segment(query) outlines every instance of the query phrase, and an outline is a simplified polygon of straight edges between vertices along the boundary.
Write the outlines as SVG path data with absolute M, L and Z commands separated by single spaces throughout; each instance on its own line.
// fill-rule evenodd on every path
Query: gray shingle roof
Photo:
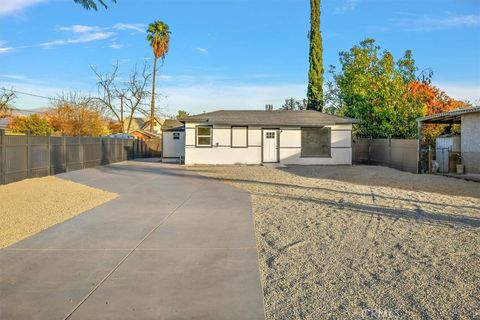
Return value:
M 175 119 L 166 119 L 163 124 L 162 127 L 162 131 L 184 131 L 184 124 L 179 121 Z
M 269 111 L 263 110 L 222 110 L 185 117 L 179 120 L 187 123 L 198 122 L 206 122 L 214 124 L 239 125 L 251 125 L 274 126 L 310 126 L 325 125 L 346 124 L 359 123 L 356 119 L 341 117 L 310 110 L 293 111 L 285 110 L 273 110 Z

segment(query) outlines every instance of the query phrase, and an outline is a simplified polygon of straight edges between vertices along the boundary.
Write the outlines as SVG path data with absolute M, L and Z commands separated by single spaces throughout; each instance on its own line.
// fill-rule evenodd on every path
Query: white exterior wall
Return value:
M 248 127 L 248 148 L 231 148 L 231 126 L 213 126 L 213 134 L 212 147 L 195 147 L 195 127 L 198 125 L 210 125 L 207 123 L 187 123 L 185 130 L 186 134 L 185 147 L 185 164 L 262 164 L 262 127 Z M 279 162 L 287 164 L 299 164 L 312 165 L 317 164 L 321 165 L 348 164 L 352 164 L 351 134 L 352 124 L 345 125 L 327 126 L 331 128 L 331 157 L 317 157 L 301 158 L 301 127 L 283 127 L 279 129 Z
M 465 171 L 471 173 L 480 173 L 480 113 L 473 113 L 469 114 L 462 115 L 461 120 L 461 145 L 462 161 L 465 166 Z
M 176 132 L 180 134 L 180 139 L 173 139 L 174 132 L 166 131 L 168 132 L 163 132 L 163 158 L 177 158 L 185 156 L 185 133 L 180 131 Z

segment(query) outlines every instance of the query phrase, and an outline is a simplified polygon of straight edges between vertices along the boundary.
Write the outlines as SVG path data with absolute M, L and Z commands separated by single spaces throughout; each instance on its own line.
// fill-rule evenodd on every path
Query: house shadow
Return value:
M 320 191 L 319 194 L 336 193 L 342 198 L 346 195 L 371 197 L 372 193 L 343 190 L 336 190 L 319 186 L 311 186 L 292 183 L 284 183 L 276 181 L 263 181 L 253 177 L 231 178 L 216 178 L 221 181 L 234 184 L 238 183 L 249 185 L 259 184 L 268 187 L 280 187 L 280 192 L 276 194 L 255 192 L 254 195 L 273 197 L 280 199 L 286 199 L 302 201 L 307 201 L 313 204 L 332 207 L 341 210 L 351 210 L 356 213 L 370 216 L 375 215 L 396 219 L 411 220 L 418 223 L 423 223 L 453 227 L 480 228 L 480 218 L 458 214 L 439 213 L 422 209 L 420 205 L 446 206 L 446 203 L 442 203 L 426 200 L 411 199 L 399 196 L 393 197 L 375 194 L 375 198 L 408 202 L 410 207 L 416 207 L 413 210 L 394 206 L 350 202 L 345 200 L 339 201 L 326 198 L 320 198 L 308 195 L 310 190 Z M 205 180 L 211 178 L 202 174 L 208 174 L 207 166 L 204 171 L 200 165 L 196 171 L 191 171 L 180 165 L 167 165 L 141 160 L 125 165 L 110 165 L 98 168 L 103 172 L 118 175 L 128 175 L 132 172 L 137 172 L 182 178 Z M 478 206 L 462 205 L 449 203 L 448 207 L 461 211 L 478 209 Z M 295 196 L 288 192 L 288 188 L 301 189 L 303 196 Z M 284 170 L 289 168 L 275 168 L 280 170 Z

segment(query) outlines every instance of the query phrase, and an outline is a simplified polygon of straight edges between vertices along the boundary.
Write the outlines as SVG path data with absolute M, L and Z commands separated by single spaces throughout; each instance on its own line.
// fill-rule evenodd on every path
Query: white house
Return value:
M 184 158 L 185 150 L 185 132 L 183 124 L 177 120 L 171 120 L 167 119 L 163 124 L 162 129 L 162 154 L 162 162 L 179 162 L 179 160 Z
M 250 164 L 273 163 L 314 165 L 352 164 L 352 124 L 357 123 L 355 119 L 335 116 L 315 111 L 297 111 L 275 110 L 256 111 L 248 110 L 237 111 L 231 110 L 222 110 L 213 112 L 190 116 L 180 119 L 185 125 L 185 164 Z

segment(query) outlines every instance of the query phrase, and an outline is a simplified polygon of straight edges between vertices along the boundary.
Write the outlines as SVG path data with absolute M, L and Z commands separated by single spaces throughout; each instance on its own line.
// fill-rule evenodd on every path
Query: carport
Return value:
M 480 173 L 480 106 L 471 108 L 461 109 L 419 118 L 417 119 L 418 127 L 419 151 L 419 163 L 421 163 L 421 156 L 422 152 L 421 148 L 422 134 L 422 125 L 435 124 L 445 124 L 450 125 L 457 124 L 461 124 L 461 143 L 460 145 L 461 161 L 465 168 L 465 172 L 476 174 Z

